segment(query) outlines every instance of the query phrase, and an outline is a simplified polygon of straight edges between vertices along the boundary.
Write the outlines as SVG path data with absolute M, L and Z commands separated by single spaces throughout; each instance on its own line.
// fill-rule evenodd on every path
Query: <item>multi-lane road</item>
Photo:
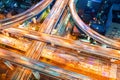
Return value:
M 91 77 L 95 78 L 99 80 L 104 79 L 116 79 L 117 64 L 113 63 L 110 62 L 110 60 L 114 59 L 114 62 L 120 63 L 116 60 L 120 60 L 120 51 L 108 48 L 104 48 L 100 46 L 96 45 L 91 45 L 91 44 L 80 41 L 76 41 L 71 39 L 61 37 L 53 35 L 51 35 L 52 30 L 53 30 L 59 21 L 60 17 L 62 16 L 65 9 L 69 1 L 69 5 L 72 17 L 80 29 L 84 31 L 85 33 L 90 35 L 93 38 L 102 43 L 104 43 L 117 49 L 120 49 L 119 42 L 114 41 L 103 36 L 102 36 L 91 29 L 79 18 L 75 9 L 74 0 L 57 0 L 55 4 L 46 18 L 40 26 L 39 30 L 38 31 L 26 30 L 18 28 L 11 28 L 5 29 L 1 32 L 7 36 L 5 36 L 1 34 L 0 43 L 4 44 L 6 45 L 20 50 L 26 52 L 24 56 L 19 55 L 4 49 L 0 48 L 0 57 L 4 59 L 28 68 L 34 70 L 53 76 L 57 78 L 68 79 L 74 78 L 75 79 L 82 79 L 81 76 L 88 79 L 93 80 L 90 78 Z M 16 21 L 20 22 L 32 17 L 34 15 L 38 14 L 38 12 L 40 12 L 48 6 L 52 1 L 53 0 L 44 0 L 35 6 L 34 6 L 32 10 L 29 10 L 25 13 L 24 14 L 23 12 L 24 16 L 22 14 L 15 19 L 14 17 L 10 19 L 7 20 L 12 22 L 5 23 L 7 22 L 1 20 L 1 24 L 7 28 L 7 25 L 13 23 L 17 23 Z M 14 74 L 13 79 L 20 80 L 27 80 L 31 77 L 32 71 L 30 71 L 25 68 L 17 67 L 17 68 Z M 103 58 L 104 60 L 108 60 L 107 64 L 108 63 L 109 63 L 107 66 L 101 63 L 101 60 L 98 58 L 94 59 L 90 57 L 91 62 L 90 63 L 86 63 L 90 61 L 87 57 L 86 61 L 83 61 L 84 57 L 81 57 L 81 54 L 92 55 L 98 56 Z M 43 59 L 44 60 L 41 59 L 43 62 L 62 67 L 61 68 L 53 67 L 53 66 L 39 62 L 40 57 L 51 60 L 51 61 L 56 62 L 62 64 L 58 65 Z M 32 42 L 28 41 L 28 42 L 16 39 L 9 37 L 8 36 L 13 36 L 11 37 L 18 36 L 15 38 L 27 38 L 32 39 Z M 48 46 L 47 43 L 52 43 L 50 44 L 60 46 L 62 47 L 57 47 L 58 49 Z M 27 15 L 25 15 L 26 13 L 31 11 L 33 10 L 34 11 L 29 14 L 32 16 Z M 70 72 L 63 69 L 71 70 L 72 71 L 76 72 L 78 73 L 74 73 Z M 82 74 L 89 76 L 88 78 L 87 76 L 79 75 Z M 61 65 L 66 65 L 67 66 L 63 67 Z M 66 49 L 61 49 L 61 48 L 65 48 Z M 95 62 L 95 60 L 99 61 Z M 102 69 L 104 69 L 103 71 L 102 73 Z M 93 64 L 95 63 L 95 66 Z M 86 69 L 89 68 L 89 70 Z M 50 47 L 49 49 L 47 48 Z

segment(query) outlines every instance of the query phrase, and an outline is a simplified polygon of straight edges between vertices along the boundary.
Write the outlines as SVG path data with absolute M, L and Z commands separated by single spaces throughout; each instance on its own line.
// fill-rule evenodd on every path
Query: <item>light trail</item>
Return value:
M 27 51 L 28 47 L 29 49 L 30 43 L 31 42 L 25 41 L 24 41 L 16 39 L 6 36 L 0 34 L 0 44 L 3 44 L 10 47 L 23 51 Z
M 113 40 L 101 35 L 95 31 L 93 30 L 81 20 L 77 13 L 76 9 L 75 4 L 74 5 L 75 0 L 70 0 L 69 2 L 69 6 L 72 17 L 75 22 L 78 26 L 79 30 L 80 29 L 87 34 L 97 41 L 101 43 L 105 44 L 109 46 L 120 50 L 120 42 Z
M 41 57 L 44 57 L 41 60 L 44 62 L 55 65 L 56 66 L 58 66 L 64 69 L 79 73 L 93 78 L 93 80 L 96 79 L 100 80 L 104 79 L 102 80 L 107 80 L 109 78 L 111 80 L 110 78 L 114 79 L 113 80 L 116 78 L 112 76 L 109 75 L 115 74 L 117 73 L 111 73 L 112 69 L 116 70 L 116 68 L 112 68 L 112 66 L 110 60 L 104 60 L 106 59 L 105 57 L 103 61 L 103 58 L 97 57 L 87 54 L 86 55 L 83 53 L 79 53 L 78 55 L 77 51 L 75 51 L 71 49 L 67 49 L 62 47 L 63 48 L 57 47 L 52 47 L 49 45 L 47 45 L 47 47 L 43 49 L 42 54 L 41 52 Z M 46 62 L 45 60 L 46 58 Z M 105 63 L 107 64 L 104 64 Z M 105 74 L 102 74 L 103 73 Z
M 101 56 L 112 59 L 120 60 L 120 51 L 118 50 L 116 50 L 108 48 L 104 48 L 100 46 L 95 45 L 91 45 L 87 43 L 79 41 L 80 42 L 70 39 L 64 38 L 57 36 L 47 34 L 43 33 L 39 33 L 35 31 L 26 31 L 21 29 L 13 28 L 10 28 L 6 29 L 2 32 L 4 32 L 4 31 L 13 35 L 19 34 L 18 36 L 20 37 L 27 38 L 39 41 L 50 43 L 64 47 L 71 48 L 69 49 L 74 49 L 78 51 L 82 51 L 92 54 L 96 55 Z
M 20 25 L 18 24 L 22 23 L 27 20 L 33 17 L 44 10 L 53 0 L 43 0 L 41 1 L 31 8 L 24 12 L 20 14 L 13 16 L 11 17 L 13 18 L 9 18 L 2 20 L 0 20 L 0 29 L 2 29 L 10 27 L 14 27 L 14 25 Z
M 62 79 L 81 79 L 82 77 L 86 78 L 88 77 L 79 74 L 64 70 L 65 69 L 60 69 L 60 68 L 49 65 L 41 62 L 36 61 L 32 59 L 25 57 L 21 55 L 19 55 L 16 53 L 11 52 L 3 49 L 1 47 L 0 50 L 0 58 L 2 58 L 11 62 L 18 65 L 31 69 L 34 71 L 37 71 L 43 74 L 44 74 L 55 77 L 55 78 Z
M 64 10 L 68 3 L 68 0 L 57 0 L 54 5 L 52 9 L 45 20 L 43 22 L 40 27 L 43 27 L 39 29 L 39 32 L 42 32 L 50 34 L 52 30 L 57 24 L 57 22 L 58 22 L 60 17 L 61 17 Z M 26 53 L 26 56 L 33 59 L 39 60 L 39 59 L 41 55 L 42 54 L 40 54 L 42 50 L 46 45 L 46 43 L 38 42 L 39 41 L 34 41 Z M 29 72 L 29 74 L 28 72 L 28 70 L 27 70 L 23 68 L 21 69 L 23 70 L 18 72 L 23 75 L 21 76 L 22 75 L 19 75 L 16 79 L 19 79 L 19 80 L 22 79 L 21 80 L 25 78 L 28 79 L 29 79 L 29 78 L 31 74 L 31 72 Z M 22 77 L 20 79 L 19 78 L 19 77 L 20 76 Z M 26 78 L 26 74 L 27 72 L 27 76 Z

